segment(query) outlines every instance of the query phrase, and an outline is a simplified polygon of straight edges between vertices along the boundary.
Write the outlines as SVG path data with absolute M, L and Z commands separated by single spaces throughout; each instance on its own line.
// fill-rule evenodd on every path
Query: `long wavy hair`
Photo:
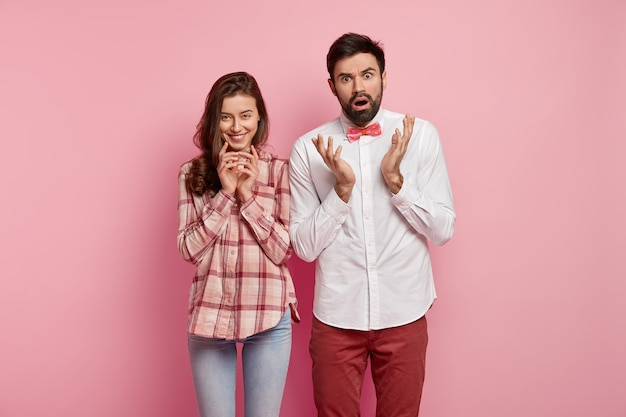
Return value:
M 204 195 L 207 191 L 213 197 L 221 188 L 221 183 L 217 171 L 219 160 L 219 151 L 225 143 L 219 128 L 223 101 L 225 97 L 231 97 L 239 94 L 248 95 L 255 99 L 260 118 L 257 131 L 252 140 L 252 145 L 259 149 L 266 143 L 269 132 L 269 121 L 265 103 L 256 80 L 253 76 L 245 72 L 235 72 L 224 75 L 216 80 L 207 96 L 203 115 L 197 126 L 196 132 L 193 138 L 194 143 L 201 151 L 201 155 L 193 159 L 190 171 L 186 179 L 187 186 L 195 195 Z

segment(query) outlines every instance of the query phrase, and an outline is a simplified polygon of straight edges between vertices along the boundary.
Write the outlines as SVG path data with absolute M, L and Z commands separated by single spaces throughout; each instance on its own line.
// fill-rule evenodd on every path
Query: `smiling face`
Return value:
M 337 97 L 345 115 L 358 126 L 364 126 L 373 119 L 380 109 L 383 92 L 386 85 L 386 72 L 380 73 L 379 66 L 374 55 L 367 53 L 359 53 L 352 56 L 341 59 L 335 65 L 333 73 L 334 78 L 329 80 L 329 85 L 333 94 Z
M 251 96 L 243 94 L 239 94 L 232 96 L 224 97 L 222 104 L 219 127 L 223 140 L 229 144 L 229 151 L 240 151 L 249 149 L 253 139 L 257 131 L 260 118 L 255 99 Z

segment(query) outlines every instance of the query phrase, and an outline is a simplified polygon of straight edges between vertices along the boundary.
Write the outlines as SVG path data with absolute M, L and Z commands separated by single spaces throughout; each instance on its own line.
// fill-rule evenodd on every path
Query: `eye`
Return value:
M 252 115 L 248 113 L 244 113 L 246 114 L 243 114 L 242 118 L 245 119 L 249 119 L 251 116 Z
M 341 81 L 346 82 L 350 81 L 351 77 L 349 76 L 343 76 L 341 79 Z
M 367 79 L 369 79 L 373 77 L 373 74 L 369 73 L 365 73 L 367 74 L 364 74 L 364 78 Z
M 222 114 L 221 117 L 221 121 L 226 121 L 230 119 L 230 116 L 225 114 Z

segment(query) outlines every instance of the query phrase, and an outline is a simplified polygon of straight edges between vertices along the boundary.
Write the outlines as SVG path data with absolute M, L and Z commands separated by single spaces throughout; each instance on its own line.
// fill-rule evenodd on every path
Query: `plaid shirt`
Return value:
M 178 248 L 183 258 L 197 267 L 192 283 L 189 300 L 189 332 L 203 337 L 238 340 L 274 327 L 289 307 L 293 319 L 299 322 L 294 286 L 286 263 L 292 253 L 288 231 L 290 198 L 287 160 L 259 151 L 259 174 L 253 190 L 253 197 L 244 203 L 239 203 L 237 199 L 221 190 L 211 198 L 207 192 L 202 196 L 195 195 L 185 186 L 185 179 L 191 167 L 191 161 L 182 165 L 179 175 L 179 209 Z

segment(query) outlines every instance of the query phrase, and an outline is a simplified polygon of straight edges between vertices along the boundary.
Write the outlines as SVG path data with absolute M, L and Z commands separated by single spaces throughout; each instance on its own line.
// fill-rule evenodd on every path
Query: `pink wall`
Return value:
M 329 43 L 345 31 L 365 32 L 385 43 L 389 65 L 385 106 L 429 119 L 439 127 L 450 169 L 458 213 L 457 234 L 447 246 L 433 250 L 439 299 L 429 315 L 431 338 L 423 417 L 622 417 L 626 415 L 626 325 L 626 268 L 624 263 L 626 150 L 626 3 L 618 0 L 413 1 L 360 2 L 315 1 L 309 10 L 299 2 L 251 2 L 151 1 L 5 0 L 0 3 L 0 179 L 2 183 L 0 275 L 0 416 L 180 417 L 197 415 L 186 354 L 186 298 L 192 270 L 176 253 L 176 177 L 179 164 L 196 154 L 191 138 L 210 84 L 226 71 L 248 70 L 258 78 L 272 114 L 272 141 L 276 152 L 286 156 L 297 135 L 338 114 L 338 105 L 327 89 L 324 59 Z M 308 349 L 312 280 L 312 266 L 294 259 L 292 265 L 304 320 L 294 331 L 293 355 L 282 417 L 313 416 Z M 372 387 L 364 389 L 363 416 L 373 417 Z

